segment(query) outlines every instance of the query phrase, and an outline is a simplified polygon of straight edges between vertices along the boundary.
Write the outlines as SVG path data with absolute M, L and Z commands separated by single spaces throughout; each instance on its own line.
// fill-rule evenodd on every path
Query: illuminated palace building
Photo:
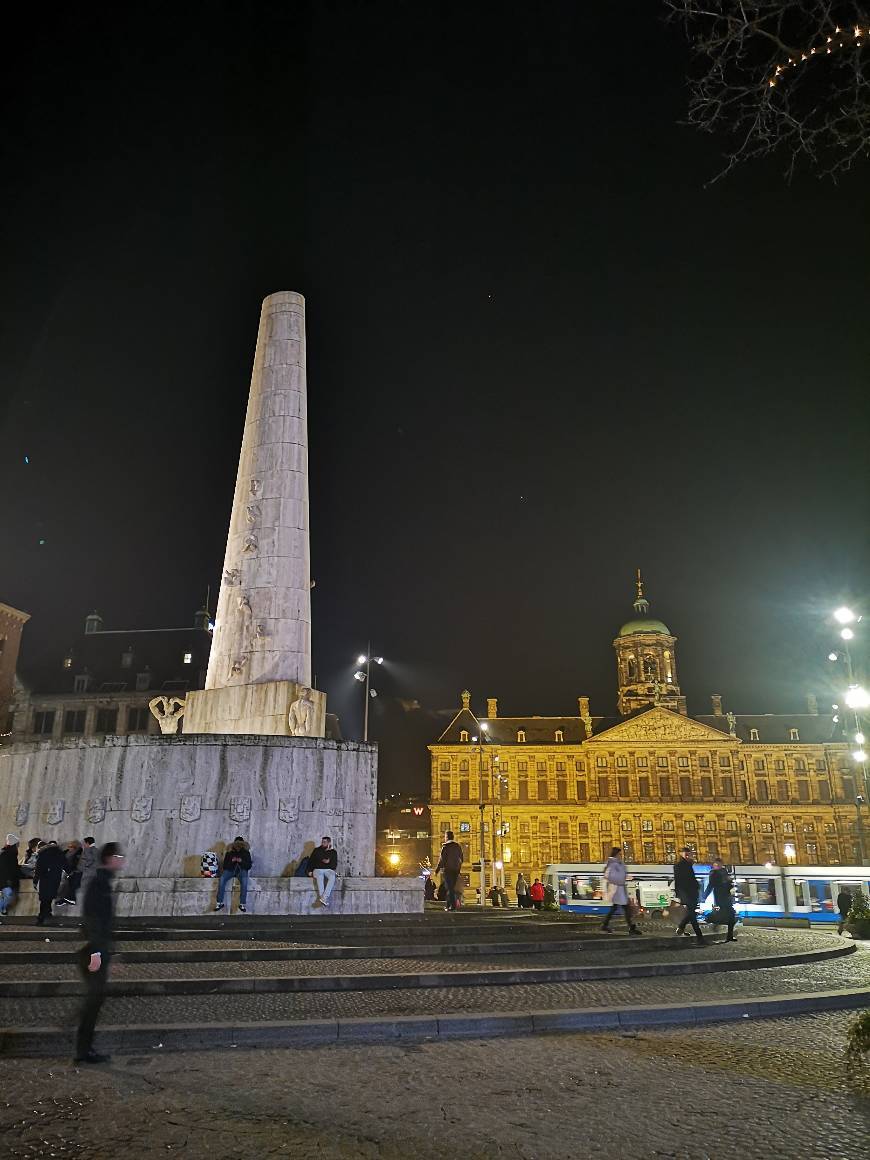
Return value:
M 713 696 L 711 714 L 689 717 L 678 679 L 676 639 L 664 623 L 651 617 L 639 576 L 634 618 L 621 627 L 613 643 L 617 661 L 619 717 L 593 717 L 588 698 L 579 697 L 577 717 L 499 717 L 496 698 L 489 698 L 483 719 L 472 712 L 470 692 L 463 692 L 460 710 L 431 749 L 431 832 L 435 859 L 446 830 L 452 829 L 466 852 L 466 870 L 480 858 L 480 805 L 483 809 L 486 859 L 494 862 L 502 882 L 520 873 L 539 877 L 546 864 L 600 861 L 620 844 L 628 862 L 671 863 L 680 847 L 691 844 L 703 860 L 719 854 L 730 863 L 858 864 L 864 849 L 857 769 L 839 724 L 818 713 L 815 697 L 808 697 L 807 711 L 795 714 L 738 715 L 723 712 L 721 696 Z

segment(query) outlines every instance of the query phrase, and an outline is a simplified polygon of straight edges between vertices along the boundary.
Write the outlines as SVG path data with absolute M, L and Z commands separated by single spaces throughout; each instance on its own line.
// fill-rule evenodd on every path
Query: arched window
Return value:
M 628 681 L 635 681 L 637 678 L 637 663 L 634 654 L 628 654 L 626 661 L 626 671 Z
M 469 764 L 468 759 L 462 759 L 459 764 L 459 768 L 460 772 L 467 772 L 469 769 Z
M 469 734 L 467 730 L 462 730 L 460 733 L 460 742 L 468 742 L 469 738 Z
M 652 681 L 658 680 L 659 674 L 659 670 L 658 663 L 655 657 L 651 655 L 646 655 L 643 660 L 643 668 L 645 680 Z

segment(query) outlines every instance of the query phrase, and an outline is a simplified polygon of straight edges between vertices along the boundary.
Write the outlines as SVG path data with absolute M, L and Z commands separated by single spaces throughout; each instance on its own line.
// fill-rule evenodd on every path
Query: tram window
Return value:
M 806 885 L 803 879 L 795 879 L 793 883 L 795 896 L 795 903 L 797 907 L 804 907 L 808 906 Z
M 735 889 L 738 902 L 755 905 L 776 905 L 776 898 L 775 879 L 769 878 L 750 879 L 738 878 L 735 882 Z
M 809 901 L 803 905 L 809 905 L 813 912 L 830 912 L 834 909 L 830 882 L 818 880 L 808 880 L 806 884 Z

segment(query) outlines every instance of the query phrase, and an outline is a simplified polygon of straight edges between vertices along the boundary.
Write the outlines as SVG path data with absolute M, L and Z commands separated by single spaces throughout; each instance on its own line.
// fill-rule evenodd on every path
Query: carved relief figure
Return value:
M 149 702 L 149 709 L 158 722 L 162 733 L 168 735 L 173 735 L 177 733 L 178 722 L 185 712 L 185 699 L 177 696 L 168 697 L 162 695 L 152 698 Z
M 252 525 L 256 524 L 260 520 L 261 511 L 259 505 L 255 504 L 248 504 L 245 508 L 245 517 L 247 522 Z
M 279 799 L 278 810 L 278 816 L 280 821 L 287 823 L 296 822 L 299 816 L 299 796 L 289 798 L 283 798 Z
M 153 800 L 153 796 L 139 796 L 133 800 L 131 812 L 131 816 L 133 821 L 140 823 L 150 820 L 152 812 Z
M 27 823 L 29 816 L 29 802 L 19 802 L 16 813 L 16 826 L 21 827 Z
M 229 674 L 231 676 L 237 676 L 242 674 L 246 663 L 246 658 L 242 657 L 233 661 L 230 667 Z
M 65 803 L 64 799 L 55 799 L 47 804 L 45 814 L 45 823 L 51 825 L 57 825 L 63 821 L 65 810 Z
M 310 695 L 310 689 L 302 686 L 298 699 L 291 703 L 288 716 L 288 722 L 291 735 L 296 736 L 311 736 L 311 730 L 314 724 L 314 713 L 315 707 Z
M 238 597 L 238 609 L 244 613 L 242 614 L 250 614 L 252 610 L 248 595 L 243 594 Z
M 256 552 L 258 548 L 258 538 L 253 534 L 247 534 L 243 541 L 242 552 L 245 554 L 252 554 Z
M 258 642 L 265 640 L 267 635 L 266 630 L 266 625 L 259 623 L 255 625 L 254 640 Z
M 181 798 L 179 817 L 182 821 L 190 823 L 198 820 L 201 815 L 201 795 L 186 795 Z
M 630 654 L 627 659 L 626 664 L 626 672 L 627 682 L 634 683 L 637 679 L 637 663 L 634 655 Z
M 105 796 L 87 800 L 85 814 L 87 822 L 96 824 L 101 823 L 105 818 L 107 807 L 107 799 Z
M 241 573 L 239 568 L 234 568 L 225 570 L 223 576 L 224 583 L 228 585 L 234 585 L 239 583 Z
M 262 484 L 260 480 L 256 479 L 251 479 L 250 484 L 250 494 L 253 496 L 258 496 L 260 493 Z

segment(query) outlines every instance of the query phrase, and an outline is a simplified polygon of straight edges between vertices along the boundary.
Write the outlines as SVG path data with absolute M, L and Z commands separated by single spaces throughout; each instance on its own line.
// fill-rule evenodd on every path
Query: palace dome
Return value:
M 644 633 L 658 633 L 670 636 L 670 631 L 664 623 L 656 619 L 633 619 L 622 625 L 618 633 L 619 638 L 635 634 Z

